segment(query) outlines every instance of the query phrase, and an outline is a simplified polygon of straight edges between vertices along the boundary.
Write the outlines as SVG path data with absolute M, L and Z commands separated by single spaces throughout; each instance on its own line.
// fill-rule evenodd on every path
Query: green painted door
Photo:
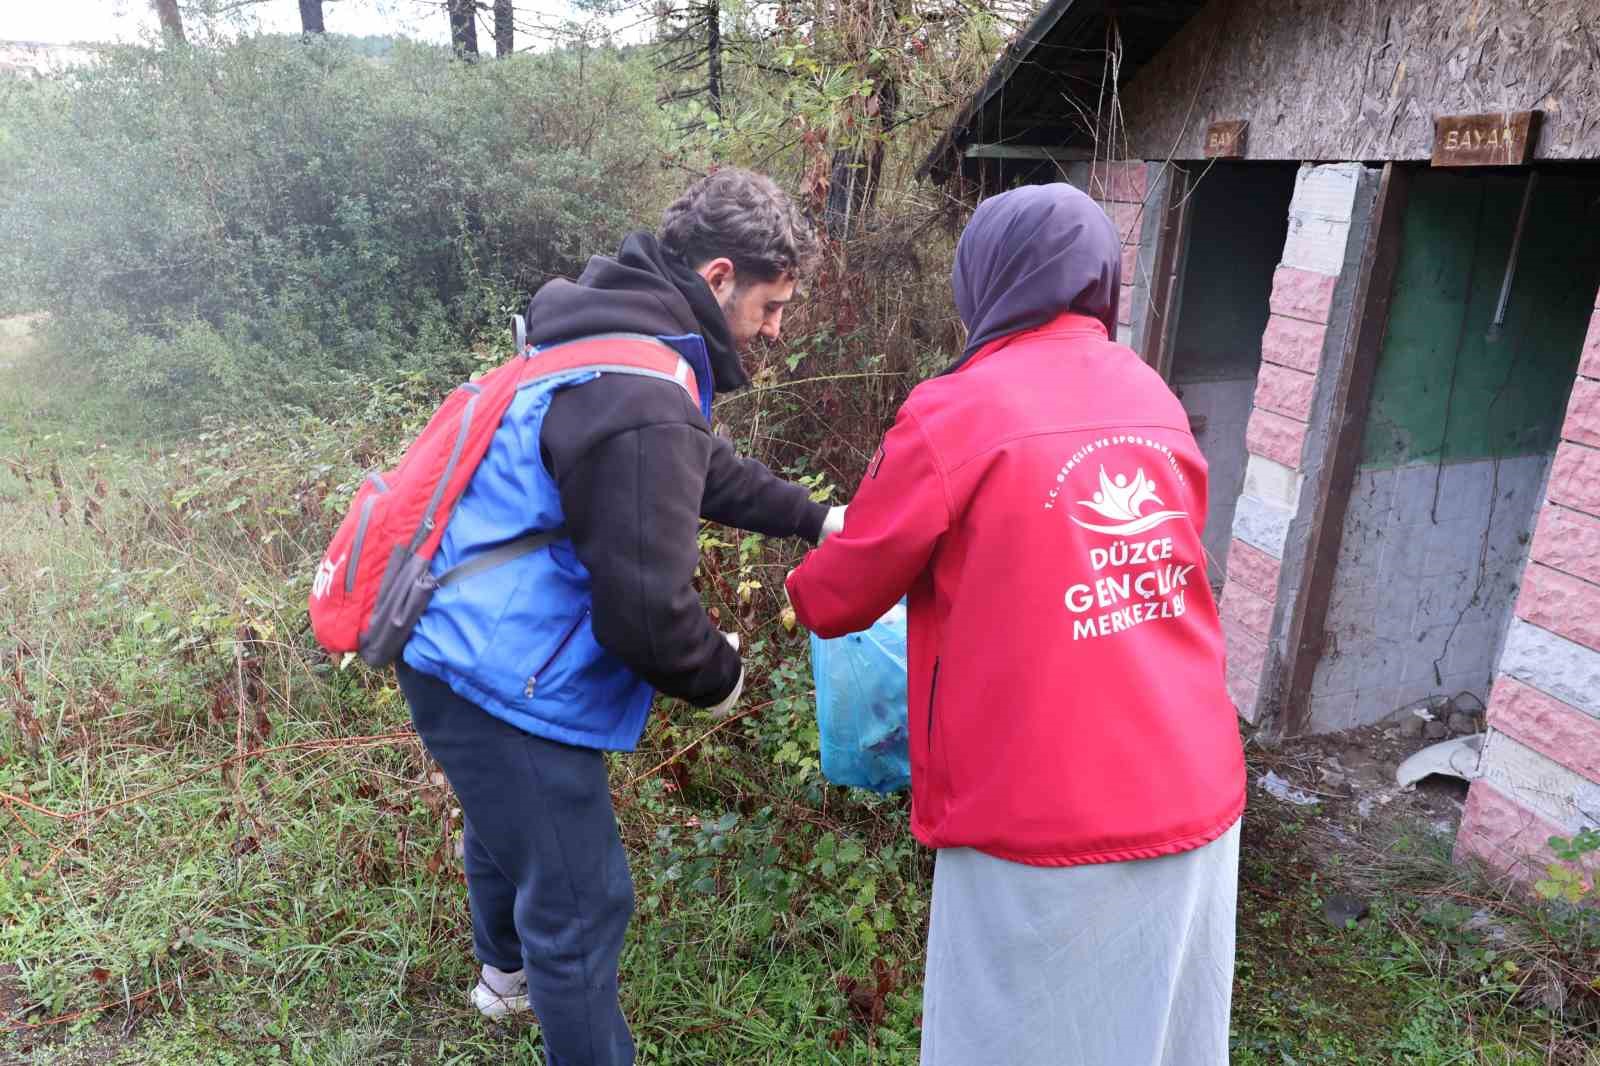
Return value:
M 1491 328 L 1528 174 L 1429 171 L 1416 176 L 1406 211 L 1401 258 L 1364 441 L 1362 466 L 1386 469 L 1414 462 L 1445 463 L 1548 453 L 1554 450 L 1600 278 L 1600 176 L 1573 172 L 1541 173 L 1535 188 L 1504 327 L 1496 333 Z

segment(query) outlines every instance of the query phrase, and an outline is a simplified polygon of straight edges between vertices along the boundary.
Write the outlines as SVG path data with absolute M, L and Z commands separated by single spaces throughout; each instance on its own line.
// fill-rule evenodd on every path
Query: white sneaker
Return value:
M 470 994 L 470 1002 L 483 1016 L 492 1020 L 502 1020 L 514 1015 L 531 1012 L 526 993 L 526 976 L 521 970 L 509 974 L 484 964 L 479 981 Z

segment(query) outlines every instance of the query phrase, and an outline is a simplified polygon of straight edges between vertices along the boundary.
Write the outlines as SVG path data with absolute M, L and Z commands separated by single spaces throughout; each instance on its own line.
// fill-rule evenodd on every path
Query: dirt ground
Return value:
M 1386 828 L 1402 824 L 1421 825 L 1445 840 L 1453 840 L 1464 813 L 1468 782 L 1457 777 L 1431 775 L 1411 787 L 1402 788 L 1396 781 L 1396 770 L 1408 757 L 1440 741 L 1419 735 L 1409 736 L 1402 726 L 1406 711 L 1385 722 L 1338 733 L 1271 741 L 1249 737 L 1251 805 L 1289 802 L 1271 795 L 1264 786 L 1267 773 L 1277 774 L 1303 801 L 1309 797 L 1319 802 L 1312 815 L 1332 840 L 1387 837 Z

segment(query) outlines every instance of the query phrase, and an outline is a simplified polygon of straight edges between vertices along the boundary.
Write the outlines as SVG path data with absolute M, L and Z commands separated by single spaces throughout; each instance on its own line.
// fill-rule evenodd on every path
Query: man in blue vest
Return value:
M 828 509 L 754 460 L 740 458 L 709 426 L 710 394 L 749 384 L 738 354 L 759 335 L 775 340 L 798 277 L 816 257 L 816 238 L 792 202 L 769 178 L 724 168 L 695 184 L 665 212 L 659 234 L 631 234 L 615 258 L 594 257 L 578 281 L 552 280 L 528 305 L 529 342 L 540 348 L 608 334 L 646 335 L 673 347 L 681 358 L 679 379 L 579 370 L 530 384 L 514 401 L 448 525 L 435 562 L 436 571 L 534 530 L 566 529 L 567 539 L 438 591 L 417 626 L 396 669 L 418 733 L 449 779 L 464 813 L 464 858 L 480 976 L 470 1001 L 493 1019 L 531 1009 L 540 1021 L 550 1066 L 611 1066 L 633 1062 L 634 1046 L 618 1001 L 618 959 L 634 902 L 631 878 L 612 808 L 603 751 L 634 749 L 656 691 L 724 713 L 740 698 L 743 670 L 736 637 L 717 632 L 693 588 L 701 517 L 759 533 L 818 541 L 842 526 L 843 508 Z M 681 383 L 699 381 L 699 397 Z

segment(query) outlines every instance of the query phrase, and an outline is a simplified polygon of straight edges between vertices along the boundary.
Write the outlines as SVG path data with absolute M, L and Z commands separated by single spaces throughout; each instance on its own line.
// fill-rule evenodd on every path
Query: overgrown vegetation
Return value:
M 98 1004 L 155 1016 L 136 1062 L 193 1049 L 255 1062 L 279 1053 L 306 1062 L 432 1059 L 441 1024 L 451 1033 L 446 1062 L 531 1048 L 534 1031 L 493 1034 L 459 1011 L 470 935 L 453 843 L 460 821 L 441 778 L 421 755 L 390 677 L 331 665 L 305 634 L 306 567 L 349 493 L 349 473 L 399 447 L 427 411 L 431 394 L 403 383 L 374 392 L 368 409 L 343 421 L 209 429 L 162 455 L 116 453 L 60 429 L 23 436 L 25 398 L 6 414 L 4 601 L 4 670 L 10 714 L 0 752 L 8 846 L 0 889 L 0 957 L 15 963 L 1 981 L 14 1047 L 53 1061 L 65 1031 L 100 1034 Z M 613 767 L 619 813 L 635 862 L 641 915 L 624 978 L 647 1062 L 731 1061 L 786 1048 L 792 1061 L 914 1061 L 915 939 L 925 911 L 922 861 L 907 834 L 902 801 L 856 801 L 820 782 L 803 641 L 730 587 L 754 545 L 708 548 L 707 591 L 726 622 L 746 631 L 761 675 L 741 716 L 722 725 L 679 705 L 658 715 L 640 751 Z
M 448 387 L 503 355 L 503 316 L 547 275 L 574 272 L 716 159 L 760 166 L 796 187 L 833 234 L 825 267 L 786 321 L 784 342 L 752 353 L 755 388 L 717 401 L 716 420 L 745 451 L 826 493 L 854 483 L 904 392 L 960 346 L 946 283 L 955 212 L 909 178 L 937 114 L 978 76 L 1006 27 L 991 11 L 932 1 L 895 7 L 729 9 L 718 106 L 691 92 L 703 55 L 659 67 L 684 40 L 626 55 L 592 48 L 469 64 L 402 43 L 380 62 L 326 41 L 245 40 L 227 48 L 127 49 L 57 83 L 0 83 L 0 228 L 23 237 L 0 248 L 0 311 L 48 314 L 0 324 L 0 1059 L 38 1063 L 537 1062 L 537 1027 L 490 1028 L 465 1008 L 470 934 L 455 845 L 460 813 L 411 733 L 391 676 L 329 662 L 310 639 L 303 610 L 313 563 L 364 470 L 390 465 Z M 807 646 L 776 592 L 798 549 L 708 526 L 702 537 L 701 591 L 721 627 L 743 632 L 751 676 L 739 714 L 722 722 L 680 705 L 659 706 L 638 753 L 614 758 L 611 778 L 640 902 L 623 961 L 624 999 L 645 1063 L 916 1063 L 930 858 L 908 835 L 906 801 L 832 789 L 820 778 Z M 1584 1064 L 1597 1030 L 1581 962 L 1600 952 L 1593 923 L 1573 906 L 1534 909 L 1451 872 L 1426 834 L 1385 843 L 1360 870 L 1330 866 L 1313 830 L 1262 800 L 1247 819 L 1234 1042 L 1236 1063 Z M 1373 916 L 1351 931 L 1322 922 L 1323 895 L 1347 880 L 1375 899 Z
M 311 562 L 361 468 L 387 461 L 429 410 L 427 383 L 397 378 L 341 420 L 213 427 L 160 452 L 105 447 L 63 423 L 37 424 L 27 358 L 5 377 L 0 483 L 1 680 L 8 710 L 0 736 L 5 851 L 0 862 L 0 1052 L 28 1062 L 536 1062 L 537 1028 L 493 1029 L 463 1008 L 471 937 L 453 844 L 460 824 L 447 789 L 416 744 L 390 677 L 330 663 L 308 641 L 302 611 Z M 677 704 L 660 708 L 639 752 L 614 759 L 614 790 L 640 905 L 623 964 L 625 1001 L 646 1063 L 915 1063 L 930 857 L 910 840 L 904 797 L 877 799 L 827 786 L 820 777 L 805 642 L 750 585 L 777 581 L 788 561 L 758 542 L 709 534 L 703 571 L 709 606 L 746 634 L 754 674 L 741 715 L 723 723 Z M 1555 943 L 1577 959 L 1597 949 L 1595 924 L 1509 901 L 1449 870 L 1441 842 L 1425 833 L 1388 844 L 1360 871 L 1327 868 L 1314 827 L 1260 799 L 1247 820 L 1234 1062 L 1586 1064 L 1585 1012 L 1573 974 L 1551 982 Z M 1375 896 L 1375 914 L 1354 931 L 1332 930 L 1321 917 L 1323 897 L 1347 881 Z
M 1542 898 L 1576 904 L 1593 899 L 1600 899 L 1600 879 L 1594 876 L 1591 857 L 1600 850 L 1600 833 L 1592 829 L 1584 829 L 1571 838 L 1553 837 L 1548 840 L 1556 860 L 1547 866 L 1546 877 L 1535 881 L 1534 888 Z
M 189 429 L 202 416 L 267 406 L 338 410 L 352 376 L 427 366 L 434 353 L 459 351 L 486 326 L 498 329 L 528 291 L 555 274 L 570 273 L 659 208 L 669 181 L 660 152 L 667 124 L 653 103 L 647 62 L 610 53 L 526 55 L 491 64 L 453 64 L 441 50 L 403 44 L 379 63 L 330 42 L 248 37 L 229 48 L 111 49 L 98 64 L 53 81 L 7 85 L 0 117 L 0 230 L 9 235 L 0 286 L 54 316 L 49 347 L 60 354 L 62 374 L 92 374 L 94 386 L 74 396 L 106 423 Z

